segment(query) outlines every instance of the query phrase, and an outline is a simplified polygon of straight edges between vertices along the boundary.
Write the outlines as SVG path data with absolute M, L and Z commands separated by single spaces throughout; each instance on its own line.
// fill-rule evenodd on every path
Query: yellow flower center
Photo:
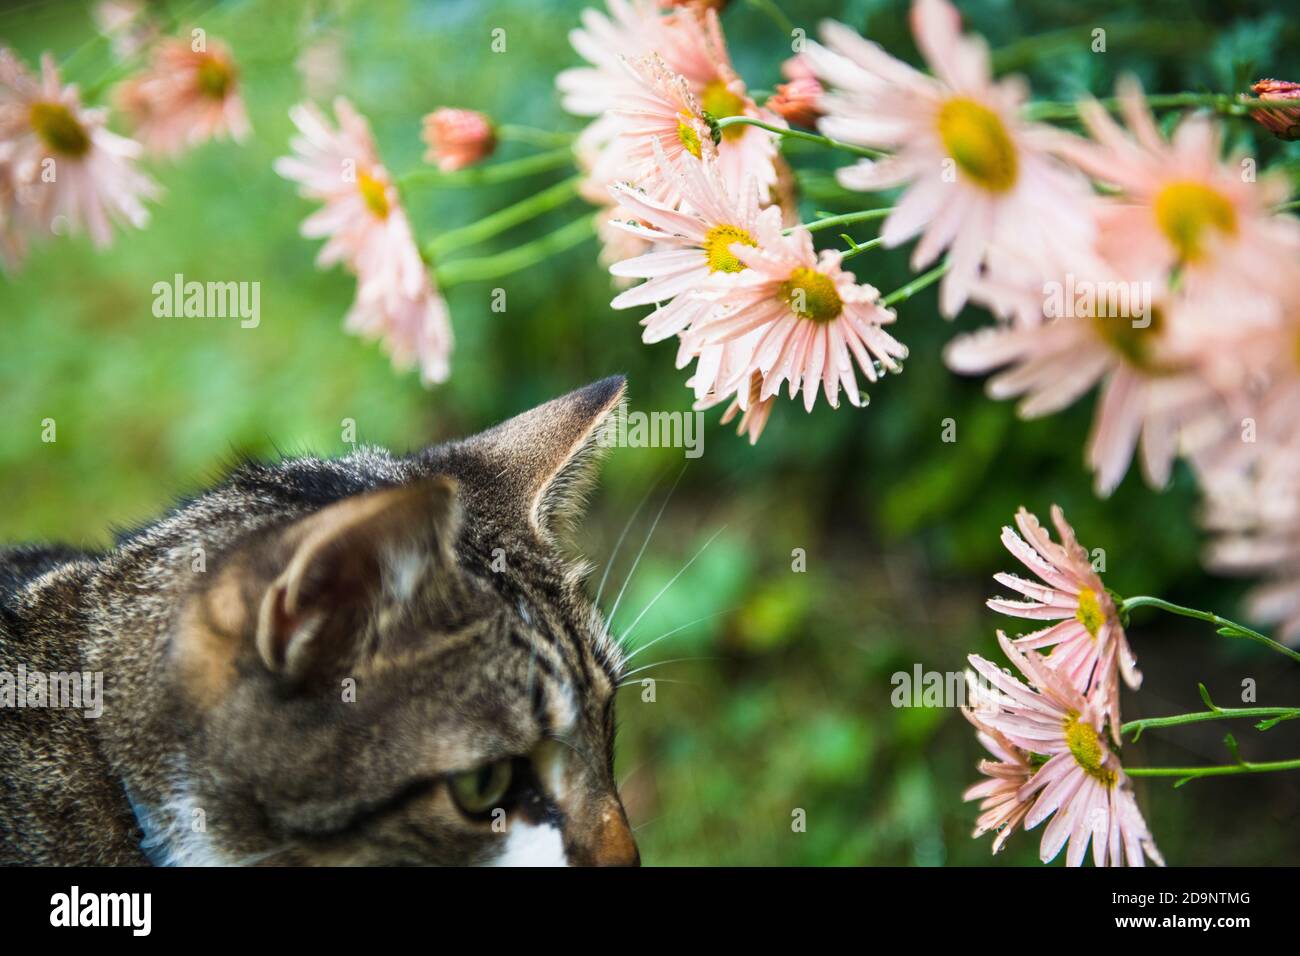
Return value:
M 1097 639 L 1100 630 L 1105 621 L 1105 615 L 1102 609 L 1096 593 L 1093 589 L 1084 587 L 1081 591 L 1078 598 L 1078 607 L 1075 617 L 1085 628 L 1093 640 Z
M 688 153 L 698 159 L 702 159 L 702 149 L 700 140 L 696 131 L 689 121 L 689 114 L 682 113 L 683 118 L 679 123 L 677 131 L 679 140 Z
M 84 156 L 90 148 L 90 138 L 84 127 L 66 106 L 57 102 L 40 101 L 32 104 L 29 113 L 29 121 L 34 131 L 49 149 L 54 152 L 76 157 Z
M 938 131 L 945 148 L 961 170 L 980 187 L 992 193 L 1001 193 L 1010 189 L 1016 182 L 1018 165 L 1015 147 L 1002 120 L 996 113 L 974 100 L 964 97 L 954 97 L 943 103 L 938 116 Z
M 234 84 L 235 74 L 230 64 L 215 56 L 207 55 L 201 61 L 197 70 L 197 81 L 199 89 L 204 95 L 214 99 L 224 99 Z
M 704 110 L 716 120 L 744 114 L 745 102 L 743 98 L 730 90 L 721 80 L 715 80 L 706 85 L 701 95 L 701 104 Z M 722 137 L 731 141 L 743 136 L 747 128 L 743 125 L 735 125 L 722 130 Z
M 382 182 L 362 170 L 358 175 L 358 189 L 366 205 L 377 218 L 386 219 L 390 210 L 386 188 Z
M 1162 310 L 1153 307 L 1149 310 L 1148 324 L 1135 326 L 1135 319 L 1125 315 L 1115 316 L 1096 314 L 1092 320 L 1100 337 L 1131 366 L 1148 371 L 1158 371 L 1158 365 L 1152 354 L 1163 324 Z
M 713 227 L 706 233 L 703 246 L 707 257 L 709 271 L 733 273 L 743 271 L 746 267 L 730 250 L 731 244 L 739 242 L 751 247 L 757 247 L 759 243 L 746 231 L 737 226 L 721 224 Z
M 1077 714 L 1071 713 L 1064 722 L 1063 726 L 1067 746 L 1081 768 L 1087 773 L 1109 787 L 1115 784 L 1116 774 L 1102 766 L 1105 754 L 1097 732 L 1090 724 L 1080 720 Z
M 779 295 L 799 317 L 822 323 L 836 319 L 842 312 L 843 304 L 833 281 L 822 273 L 808 267 L 798 267 L 792 271 L 790 278 L 780 284 Z
M 1201 183 L 1193 181 L 1178 181 L 1165 186 L 1157 195 L 1154 202 L 1154 211 L 1157 223 L 1177 252 L 1182 262 L 1194 262 L 1202 258 L 1206 251 L 1207 233 L 1212 230 L 1223 235 L 1234 235 L 1237 230 L 1236 212 L 1229 200 L 1221 193 Z

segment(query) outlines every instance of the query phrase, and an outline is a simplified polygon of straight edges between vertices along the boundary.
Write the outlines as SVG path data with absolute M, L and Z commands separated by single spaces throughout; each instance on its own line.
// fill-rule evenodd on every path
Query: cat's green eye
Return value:
M 512 760 L 506 759 L 484 765 L 474 770 L 455 775 L 451 780 L 451 792 L 458 806 L 467 814 L 476 815 L 486 813 L 498 806 L 509 789 L 512 778 Z

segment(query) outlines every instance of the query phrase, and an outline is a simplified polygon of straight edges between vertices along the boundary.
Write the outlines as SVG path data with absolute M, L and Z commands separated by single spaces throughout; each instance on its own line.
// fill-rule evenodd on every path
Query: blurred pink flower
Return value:
M 41 79 L 34 78 L 8 49 L 0 49 L 0 142 L 5 143 L 19 221 L 45 233 L 86 230 L 98 247 L 110 244 L 114 223 L 143 227 L 149 218 L 142 201 L 160 195 L 159 186 L 135 167 L 142 150 L 139 143 L 112 133 L 105 128 L 106 110 L 82 108 L 76 85 L 63 86 L 51 55 L 43 55 Z
M 1182 441 L 1208 442 L 1231 423 L 1223 399 L 1194 367 L 1179 338 L 1180 315 L 1186 305 L 1159 301 L 1145 305 L 1145 314 L 1063 314 L 1032 326 L 987 328 L 955 338 L 943 352 L 949 368 L 961 374 L 983 374 L 1007 365 L 1012 367 L 988 380 L 987 392 L 996 400 L 1025 395 L 1017 410 L 1023 418 L 1036 418 L 1062 410 L 1099 383 L 1101 389 L 1086 458 L 1096 477 L 1097 493 L 1107 497 L 1121 481 L 1140 441 L 1143 472 L 1153 488 L 1166 485 Z M 1024 292 L 1041 311 L 1044 298 L 1041 289 Z
M 674 165 L 683 154 L 702 162 L 706 152 L 713 149 L 712 133 L 699 103 L 682 76 L 672 73 L 657 54 L 625 63 L 628 71 L 641 82 L 638 88 L 619 97 L 612 114 L 623 122 L 618 134 L 597 162 L 592 174 L 598 182 L 613 182 L 624 180 L 635 183 L 655 176 L 658 166 L 656 154 L 659 150 Z
M 0 142 L 0 267 L 11 272 L 21 265 L 26 253 L 26 240 L 17 218 L 19 213 L 14 176 L 9 160 L 12 145 Z
M 300 196 L 323 203 L 323 207 L 303 222 L 301 230 L 305 237 L 327 239 L 316 260 L 321 268 L 340 262 L 358 277 L 357 297 L 346 321 L 347 330 L 372 338 L 381 338 L 396 367 L 404 369 L 418 363 L 424 383 L 444 381 L 448 374 L 452 337 L 446 306 L 424 264 L 397 189 L 380 161 L 367 122 L 342 96 L 335 101 L 336 128 L 314 104 L 299 104 L 290 113 L 300 133 L 290 142 L 295 155 L 279 158 L 274 167 L 280 175 L 299 184 Z
M 1273 213 L 1274 207 L 1288 197 L 1290 189 L 1284 174 L 1253 174 L 1253 161 L 1241 154 L 1220 162 L 1221 140 L 1219 128 L 1208 116 L 1194 114 L 1182 119 L 1168 142 L 1160 134 L 1137 81 L 1129 77 L 1117 85 L 1128 136 L 1098 102 L 1085 101 L 1080 114 L 1093 140 L 1067 137 L 1061 152 L 1087 172 L 1120 191 L 1101 202 L 1100 249 L 1109 262 L 1120 263 L 1137 280 L 1155 283 L 1162 290 L 1176 282 L 1180 296 L 1203 305 L 1205 310 L 1236 313 L 1247 303 L 1252 310 L 1279 318 L 1281 302 L 1294 291 L 1300 254 L 1300 224 L 1292 217 Z
M 614 276 L 647 279 L 644 283 L 615 297 L 610 306 L 620 309 L 655 303 L 658 307 L 641 322 L 646 328 L 642 340 L 651 344 L 679 334 L 705 317 L 714 304 L 694 295 L 714 273 L 736 273 L 746 267 L 730 250 L 734 243 L 756 246 L 758 233 L 774 234 L 780 231 L 780 210 L 772 206 L 761 213 L 756 184 L 752 181 L 732 194 L 711 153 L 705 162 L 680 159 L 674 164 L 659 152 L 660 178 L 679 202 L 670 203 L 652 198 L 631 185 L 617 184 L 610 191 L 632 221 L 615 226 L 654 245 L 652 251 L 609 267 Z
M 1091 841 L 1094 864 L 1143 866 L 1148 858 L 1160 865 L 1164 863 L 1137 805 L 1119 760 L 1104 739 L 1101 713 L 1034 651 L 1022 652 L 999 630 L 998 642 L 1013 665 L 1030 681 L 1030 687 L 978 655 L 969 655 L 970 664 L 989 684 L 970 681 L 973 715 L 981 726 L 1000 733 L 1011 746 L 1030 754 L 1048 758 L 1016 793 L 1016 801 L 1033 803 L 1022 819 L 1026 831 L 1051 818 L 1040 841 L 1040 860 L 1050 862 L 1068 843 L 1067 866 L 1081 866 Z
M 1140 686 L 1142 680 L 1114 603 L 1059 507 L 1053 504 L 1050 515 L 1062 541 L 1055 543 L 1034 516 L 1021 507 L 1015 518 L 1023 539 L 1010 526 L 1002 529 L 1002 541 L 1009 551 L 1037 576 L 1043 584 L 1006 573 L 995 574 L 995 580 L 1029 600 L 990 599 L 986 604 L 996 612 L 1028 619 L 1060 622 L 1015 639 L 1017 646 L 1028 649 L 1053 648 L 1046 660 L 1047 665 L 1065 676 L 1074 688 L 1088 695 L 1101 716 L 1109 720 L 1111 736 L 1119 743 L 1120 710 L 1118 676 L 1133 690 Z
M 963 708 L 961 713 L 976 727 L 978 741 L 997 759 L 980 761 L 976 769 L 988 779 L 970 786 L 962 795 L 963 801 L 980 800 L 981 814 L 971 837 L 976 839 L 991 831 L 995 833 L 992 848 L 993 855 L 1000 852 L 1006 841 L 1022 823 L 1033 804 L 1031 800 L 1021 799 L 1020 794 L 1035 772 L 1029 754 L 1014 745 L 1000 732 L 982 723 L 969 709 Z
M 163 155 L 172 155 L 211 139 L 231 138 L 242 143 L 251 130 L 239 86 L 238 71 L 226 45 L 215 39 L 170 38 L 160 42 L 154 50 L 150 65 L 145 71 L 125 80 L 116 91 L 117 104 L 131 119 L 135 133 L 149 151 Z
M 692 349 L 740 340 L 757 332 L 751 368 L 764 376 L 760 400 L 771 398 L 787 380 L 791 399 L 803 390 L 805 409 L 811 412 L 820 388 L 833 408 L 837 406 L 841 383 L 853 406 L 866 403 L 857 388 L 854 360 L 869 381 L 877 381 L 881 369 L 900 370 L 897 360 L 907 356 L 907 349 L 882 328 L 895 320 L 894 312 L 879 305 L 877 289 L 856 283 L 855 276 L 841 268 L 841 252 L 829 250 L 815 253 L 811 233 L 799 226 L 788 238 L 775 228 L 775 221 L 758 220 L 757 246 L 734 242 L 730 251 L 746 269 L 736 273 L 716 273 L 703 294 L 717 305 L 707 318 L 685 333 L 684 343 Z M 743 377 L 720 381 L 711 391 L 727 393 L 749 378 L 747 369 Z
M 881 230 L 886 246 L 896 246 L 921 234 L 910 263 L 918 271 L 948 248 L 951 266 L 941 285 L 940 310 L 950 318 L 961 309 L 982 267 L 1014 258 L 1035 275 L 1057 274 L 1089 260 L 1093 246 L 1093 220 L 1083 211 L 1090 194 L 1086 179 L 1051 155 L 1057 132 L 1025 123 L 1017 116 L 1026 98 L 1025 84 L 1015 79 L 992 81 L 987 48 L 981 37 L 961 36 L 959 12 L 946 0 L 914 0 L 911 13 L 913 36 L 936 77 L 926 76 L 843 25 L 829 21 L 822 27 L 826 47 L 811 43 L 804 56 L 829 90 L 820 101 L 826 116 L 818 123 L 822 133 L 848 142 L 893 151 L 892 156 L 839 170 L 838 179 L 847 188 L 870 191 L 908 186 Z M 1001 247 L 1000 257 L 990 258 L 992 248 Z
M 1250 116 L 1281 139 L 1291 141 L 1300 139 L 1300 83 L 1271 79 L 1262 79 L 1252 85 L 1252 91 L 1259 99 L 1278 104 L 1274 107 L 1254 109 Z
M 92 16 L 99 30 L 110 38 L 114 54 L 120 59 L 127 59 L 138 53 L 157 37 L 159 29 L 144 0 L 101 0 L 92 8 Z
M 491 123 L 484 114 L 472 110 L 440 108 L 423 117 L 423 137 L 428 149 L 424 157 L 426 162 L 435 163 L 441 171 L 453 171 L 469 166 L 491 155 L 496 146 L 496 136 Z

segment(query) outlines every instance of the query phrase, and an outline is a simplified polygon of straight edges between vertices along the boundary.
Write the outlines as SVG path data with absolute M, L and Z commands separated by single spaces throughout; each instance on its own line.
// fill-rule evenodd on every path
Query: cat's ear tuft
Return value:
M 462 448 L 482 463 L 486 476 L 500 492 L 502 501 L 512 501 L 522 507 L 529 522 L 545 538 L 554 538 L 580 517 L 606 445 L 601 439 L 605 425 L 625 395 L 625 377 L 611 376 L 529 410 L 464 442 Z
M 367 615 L 384 591 L 399 592 L 431 562 L 450 572 L 459 520 L 455 481 L 440 477 L 401 487 L 386 489 L 344 499 L 296 523 L 285 534 L 281 550 L 288 558 L 262 595 L 256 618 L 256 648 L 264 664 L 273 671 L 298 679 L 343 659 L 352 652 Z

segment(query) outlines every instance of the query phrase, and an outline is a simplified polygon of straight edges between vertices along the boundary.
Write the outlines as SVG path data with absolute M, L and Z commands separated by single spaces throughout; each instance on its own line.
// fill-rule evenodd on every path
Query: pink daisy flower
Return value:
M 837 407 L 841 384 L 853 406 L 866 403 L 857 386 L 854 362 L 870 382 L 878 380 L 880 368 L 898 372 L 908 350 L 882 328 L 896 319 L 893 311 L 879 305 L 879 293 L 872 285 L 858 285 L 853 274 L 841 268 L 842 252 L 831 250 L 815 253 L 811 233 L 799 226 L 787 237 L 759 222 L 758 246 L 732 242 L 731 252 L 745 268 L 742 272 L 714 274 L 710 289 L 699 292 L 717 305 L 707 319 L 685 333 L 691 348 L 739 340 L 761 330 L 754 347 L 753 368 L 764 377 L 759 400 L 767 400 L 787 381 L 791 399 L 803 390 L 805 409 L 812 411 L 820 387 L 832 407 Z M 712 391 L 732 392 L 746 377 L 722 382 Z
M 11 151 L 10 144 L 0 142 L 0 265 L 7 271 L 12 271 L 21 265 L 26 253 L 26 239 L 17 220 L 19 212 L 13 171 L 8 158 Z
M 911 262 L 918 271 L 948 248 L 951 265 L 941 287 L 940 308 L 949 318 L 959 311 L 982 267 L 990 264 L 990 249 L 1001 245 L 1003 257 L 1019 258 L 1034 275 L 1049 275 L 1075 268 L 1093 247 L 1092 219 L 1081 211 L 1090 194 L 1086 180 L 1050 154 L 1058 133 L 1022 122 L 1017 115 L 1026 98 L 1025 85 L 1017 80 L 992 81 L 987 47 L 981 38 L 961 36 L 959 14 L 947 0 L 914 0 L 911 18 L 916 42 L 935 76 L 928 76 L 894 58 L 841 23 L 826 22 L 822 31 L 826 47 L 811 43 L 805 57 L 830 91 L 822 97 L 821 132 L 844 141 L 891 151 L 894 155 L 878 161 L 865 160 L 837 174 L 847 188 L 871 191 L 908 186 L 881 230 L 886 246 L 896 246 L 920 234 Z
M 1140 687 L 1141 679 L 1114 602 L 1093 567 L 1087 551 L 1081 546 L 1059 507 L 1053 504 L 1050 514 L 1061 540 L 1055 543 L 1036 518 L 1021 506 L 1015 519 L 1023 539 L 1010 526 L 1002 529 L 1002 544 L 1040 579 L 1034 582 L 1006 572 L 994 575 L 996 580 L 1029 600 L 990 599 L 986 605 L 999 613 L 1035 620 L 1060 622 L 1016 639 L 1015 644 L 1026 649 L 1054 648 L 1046 659 L 1047 665 L 1061 674 L 1079 691 L 1090 695 L 1100 715 L 1109 720 L 1112 736 L 1118 741 L 1120 717 L 1118 674 L 1132 690 Z
M 6 144 L 10 169 L 22 220 L 45 232 L 86 230 L 98 247 L 110 244 L 114 223 L 141 228 L 149 221 L 143 201 L 160 195 L 158 184 L 135 168 L 142 149 L 137 142 L 112 133 L 105 128 L 106 110 L 82 108 L 76 85 L 63 86 L 51 55 L 43 55 L 41 79 L 35 79 L 7 49 L 0 49 L 0 141 Z
M 1147 858 L 1162 866 L 1164 862 L 1143 819 L 1119 760 L 1103 738 L 1102 716 L 1084 696 L 1033 651 L 1023 653 L 1000 631 L 997 639 L 1009 659 L 1033 686 L 1027 685 L 978 655 L 969 655 L 970 664 L 991 686 L 971 681 L 978 724 L 1000 733 L 1010 745 L 1032 756 L 1048 758 L 1016 793 L 1017 802 L 1033 802 L 1023 817 L 1024 829 L 1032 829 L 1050 818 L 1040 843 L 1040 860 L 1051 862 L 1068 843 L 1067 865 L 1081 866 L 1091 842 L 1094 864 L 1144 866 Z
M 1160 135 L 1136 79 L 1122 80 L 1117 88 L 1129 136 L 1095 100 L 1082 103 L 1081 116 L 1094 140 L 1066 138 L 1062 153 L 1087 172 L 1118 189 L 1120 194 L 1102 202 L 1100 250 L 1109 261 L 1121 263 L 1135 278 L 1165 287 L 1177 280 L 1180 295 L 1203 304 L 1207 310 L 1237 312 L 1245 301 L 1257 310 L 1278 312 L 1278 302 L 1292 293 L 1296 262 L 1300 255 L 1300 225 L 1293 217 L 1274 214 L 1271 210 L 1289 196 L 1289 185 L 1282 174 L 1244 177 L 1241 154 L 1220 162 L 1221 140 L 1218 126 L 1206 116 L 1197 114 L 1182 119 L 1168 142 Z
M 1258 109 L 1250 113 L 1254 119 L 1280 139 L 1293 141 L 1300 138 L 1300 85 L 1294 82 L 1274 79 L 1262 79 L 1252 84 L 1252 92 L 1259 98 L 1277 106 Z
M 426 162 L 435 163 L 441 171 L 452 171 L 469 166 L 491 155 L 496 146 L 496 136 L 491 123 L 484 114 L 471 110 L 440 108 L 425 116 L 423 123 L 423 137 L 428 149 L 424 157 Z
M 980 800 L 981 814 L 971 837 L 976 839 L 992 831 L 995 835 L 991 851 L 995 855 L 1003 849 L 1006 841 L 1023 822 L 1033 804 L 1031 800 L 1021 799 L 1020 794 L 1035 772 L 1029 754 L 1012 744 L 1003 734 L 983 724 L 970 710 L 963 708 L 962 713 L 976 728 L 978 741 L 997 759 L 980 761 L 976 768 L 988 779 L 969 787 L 962 795 L 963 801 Z
M 627 184 L 616 184 L 610 191 L 632 222 L 620 225 L 623 230 L 654 245 L 654 251 L 611 265 L 610 272 L 617 277 L 647 279 L 644 283 L 615 297 L 610 306 L 618 310 L 658 302 L 658 307 L 641 322 L 646 328 L 642 339 L 649 344 L 677 335 L 705 318 L 714 304 L 693 294 L 715 273 L 737 273 L 747 268 L 730 250 L 734 242 L 756 247 L 759 235 L 774 236 L 780 233 L 781 213 L 775 206 L 761 212 L 757 188 L 752 181 L 734 198 L 710 152 L 707 162 L 685 161 L 671 162 L 659 152 L 660 176 L 669 194 L 680 198 L 677 202 L 660 201 Z
M 218 40 L 207 40 L 197 51 L 189 38 L 169 38 L 157 44 L 148 70 L 121 83 L 117 92 L 118 104 L 131 117 L 136 134 L 150 152 L 170 156 L 211 139 L 231 138 L 242 143 L 251 130 L 243 100 L 239 90 L 238 71 L 226 45 Z
M 1146 317 L 1089 313 L 1106 311 L 1108 306 L 1098 297 L 1091 306 L 1081 299 L 1070 313 L 1022 327 L 993 327 L 955 338 L 944 350 L 948 367 L 961 374 L 982 374 L 1004 366 L 1012 366 L 988 381 L 989 396 L 1000 399 L 1024 395 L 1017 412 L 1026 419 L 1059 412 L 1097 384 L 1103 386 L 1087 450 L 1087 464 L 1095 472 L 1097 493 L 1107 497 L 1121 481 L 1140 441 L 1142 467 L 1149 484 L 1158 488 L 1167 484 L 1181 441 L 1206 441 L 1229 423 L 1222 399 L 1195 369 L 1178 334 L 1179 316 L 1185 304 L 1159 303 L 1147 307 Z M 1044 295 L 1026 290 L 1033 303 L 1021 311 L 1043 310 Z
M 278 159 L 274 168 L 282 176 L 298 183 L 301 196 L 323 203 L 300 227 L 304 237 L 328 239 L 316 259 L 321 268 L 340 262 L 358 277 L 357 298 L 345 324 L 349 331 L 382 339 L 399 370 L 418 363 L 425 384 L 446 379 L 452 340 L 446 306 L 428 274 L 394 183 L 380 162 L 367 121 L 342 97 L 335 100 L 336 128 L 314 104 L 299 104 L 290 113 L 300 133 L 290 142 L 295 155 Z
M 775 114 L 756 105 L 732 65 L 716 10 L 683 9 L 664 16 L 654 3 L 609 0 L 609 17 L 590 8 L 582 13 L 583 27 L 570 33 L 571 44 L 590 66 L 564 70 L 556 78 L 565 109 L 576 115 L 597 117 L 579 138 L 578 151 L 600 154 L 591 165 L 594 185 L 603 186 L 655 173 L 650 151 L 639 146 L 647 88 L 678 107 L 670 111 L 702 119 L 705 110 L 714 121 L 742 114 L 780 125 L 784 122 Z M 769 133 L 741 124 L 723 131 L 717 147 L 726 180 L 737 184 L 753 177 L 765 202 L 777 178 L 778 146 Z M 663 89 L 667 78 L 681 77 L 681 89 L 691 94 L 695 104 L 687 108 L 679 91 Z M 631 122 L 634 149 L 630 159 L 623 139 Z M 632 171 L 626 165 L 640 158 L 640 167 Z M 698 129 L 692 130 L 696 139 L 702 138 Z M 676 151 L 665 144 L 670 156 Z
M 658 169 L 657 154 L 661 151 L 668 161 L 675 164 L 683 154 L 701 162 L 712 144 L 712 133 L 702 108 L 683 77 L 670 71 L 658 54 L 625 63 L 626 69 L 642 83 L 637 90 L 621 95 L 612 114 L 623 121 L 618 136 L 596 162 L 591 175 L 598 182 L 629 181 L 635 183 L 654 176 Z M 617 170 L 623 170 L 625 174 L 618 177 Z

